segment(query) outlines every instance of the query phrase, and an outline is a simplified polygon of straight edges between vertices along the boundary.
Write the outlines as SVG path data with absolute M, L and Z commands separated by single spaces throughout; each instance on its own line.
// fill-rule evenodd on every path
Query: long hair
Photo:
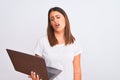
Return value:
M 50 17 L 50 13 L 53 11 L 58 11 L 59 12 L 64 16 L 65 20 L 65 28 L 64 32 L 65 40 L 65 45 L 71 44 L 74 43 L 75 38 L 74 37 L 71 32 L 70 27 L 70 25 L 68 17 L 64 10 L 59 7 L 54 7 L 50 9 L 48 13 L 48 23 L 47 32 L 48 40 L 50 44 L 50 46 L 54 46 L 54 45 L 58 44 L 58 40 L 56 38 L 54 34 L 54 30 L 52 26 L 51 27 Z

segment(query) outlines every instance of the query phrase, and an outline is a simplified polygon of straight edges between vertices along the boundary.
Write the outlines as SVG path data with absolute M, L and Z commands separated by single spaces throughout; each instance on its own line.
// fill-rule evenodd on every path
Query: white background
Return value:
M 47 21 L 47 13 L 49 9 L 50 8 L 54 6 L 58 6 L 64 9 L 67 13 L 70 20 L 72 33 L 76 35 L 79 35 L 81 39 L 81 44 L 83 49 L 82 62 L 81 60 L 83 80 L 120 80 L 120 0 L 0 0 L 0 80 L 30 80 L 27 75 L 20 73 L 15 71 L 7 54 L 5 50 L 7 48 L 9 48 L 32 54 L 36 43 L 40 36 L 46 33 Z

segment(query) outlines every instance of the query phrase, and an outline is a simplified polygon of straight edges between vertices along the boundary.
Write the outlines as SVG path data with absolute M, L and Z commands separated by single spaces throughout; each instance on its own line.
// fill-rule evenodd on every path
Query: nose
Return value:
M 57 18 L 54 18 L 54 22 L 56 23 L 58 21 Z

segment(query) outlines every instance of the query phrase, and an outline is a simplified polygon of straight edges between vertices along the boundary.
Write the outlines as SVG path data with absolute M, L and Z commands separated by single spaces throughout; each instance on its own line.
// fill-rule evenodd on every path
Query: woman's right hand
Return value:
M 38 76 L 35 72 L 31 71 L 31 75 L 29 77 L 33 80 L 43 80 L 39 78 L 39 74 Z
M 33 80 L 43 80 L 39 78 L 39 74 L 38 76 L 35 72 L 31 71 L 31 75 L 27 76 Z M 36 57 L 41 57 L 37 54 L 35 54 Z

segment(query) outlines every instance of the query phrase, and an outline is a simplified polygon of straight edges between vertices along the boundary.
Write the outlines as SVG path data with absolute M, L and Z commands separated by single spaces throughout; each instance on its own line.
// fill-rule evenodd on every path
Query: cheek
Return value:
M 62 26 L 65 27 L 66 23 L 65 24 L 65 20 L 61 20 Z
M 52 22 L 50 22 L 51 26 L 53 26 L 55 24 Z

